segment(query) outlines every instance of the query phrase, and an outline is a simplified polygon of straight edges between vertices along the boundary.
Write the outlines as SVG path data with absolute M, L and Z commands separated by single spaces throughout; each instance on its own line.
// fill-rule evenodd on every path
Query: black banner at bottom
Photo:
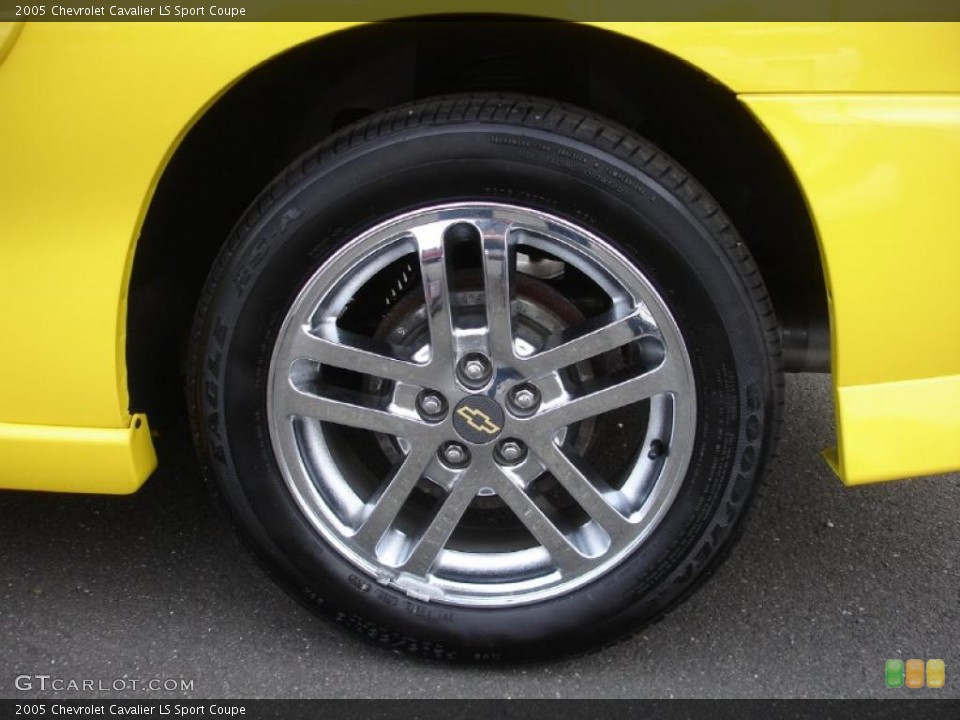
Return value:
M 0 718 L 97 718 L 234 718 L 265 720 L 385 720 L 396 718 L 406 720 L 468 720 L 489 718 L 508 720 L 581 720 L 640 720 L 646 718 L 669 720 L 742 720 L 750 718 L 769 720 L 914 720 L 960 720 L 960 700 L 940 700 L 931 698 L 908 700 L 486 700 L 256 700 L 251 701 L 143 700 L 0 700 Z

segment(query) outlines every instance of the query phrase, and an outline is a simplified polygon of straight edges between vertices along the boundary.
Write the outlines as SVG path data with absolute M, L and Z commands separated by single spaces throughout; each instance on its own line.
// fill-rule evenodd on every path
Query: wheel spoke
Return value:
M 500 474 L 500 479 L 494 483 L 494 488 L 501 499 L 517 516 L 533 536 L 549 553 L 553 561 L 563 574 L 574 574 L 582 570 L 590 561 L 580 553 L 526 492 L 506 477 Z
M 490 356 L 504 360 L 513 356 L 512 311 L 512 289 L 514 270 L 514 256 L 511 252 L 508 238 L 510 225 L 504 221 L 487 220 L 477 223 L 482 235 L 482 255 L 488 340 L 488 351 Z
M 310 333 L 304 328 L 297 333 L 291 345 L 290 354 L 295 358 L 309 358 L 322 364 L 346 369 L 373 376 L 425 387 L 430 381 L 432 373 L 428 366 L 401 359 L 390 354 L 391 348 L 389 344 L 343 331 L 330 321 L 318 328 L 318 334 Z
M 429 329 L 431 354 L 430 366 L 449 365 L 455 356 L 452 302 L 443 234 L 448 224 L 440 223 L 433 223 L 416 229 L 414 236 L 416 242 Z
M 434 451 L 427 445 L 420 445 L 405 457 L 395 469 L 392 476 L 380 492 L 366 505 L 369 509 L 359 528 L 353 537 L 354 541 L 367 548 L 375 554 L 377 544 L 385 532 L 392 524 L 425 470 Z
M 548 342 L 545 350 L 517 362 L 517 369 L 530 379 L 534 379 L 589 359 L 622 346 L 647 334 L 647 325 L 638 311 L 634 311 L 624 317 L 612 320 L 608 317 L 602 317 L 586 324 L 586 332 L 582 326 L 579 333 L 573 338 L 560 337 Z
M 275 399 L 276 411 L 284 416 L 311 417 L 322 421 L 408 438 L 413 436 L 425 425 L 420 420 L 392 412 L 371 408 L 362 404 L 364 395 L 358 393 L 338 392 L 337 396 L 309 394 L 288 383 L 285 390 L 277 393 Z
M 426 576 L 476 494 L 479 486 L 471 479 L 477 471 L 473 469 L 468 469 L 445 498 L 441 506 L 425 531 L 411 554 L 401 568 L 404 571 L 421 577 Z
M 589 470 L 579 465 L 551 441 L 538 443 L 534 449 L 547 469 L 587 513 L 608 535 L 614 546 L 625 535 L 630 533 L 633 527 L 627 520 L 614 506 L 616 491 L 604 486 L 599 480 L 588 477 Z
M 540 429 L 553 430 L 579 422 L 591 417 L 676 389 L 671 366 L 666 362 L 642 374 L 625 380 L 617 381 L 591 391 L 591 385 L 587 385 L 588 392 L 571 400 L 559 403 L 553 407 L 547 408 L 539 415 L 529 421 Z

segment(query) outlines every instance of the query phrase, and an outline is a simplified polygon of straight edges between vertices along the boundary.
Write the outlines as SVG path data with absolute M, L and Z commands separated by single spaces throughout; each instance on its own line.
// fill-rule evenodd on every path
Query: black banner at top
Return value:
M 741 0 L 567 0 L 345 0 L 23 0 L 0 0 L 0 21 L 131 21 L 164 22 L 221 21 L 379 21 L 396 19 L 470 15 L 505 16 L 578 21 L 934 21 L 960 20 L 960 2 L 953 0 Z

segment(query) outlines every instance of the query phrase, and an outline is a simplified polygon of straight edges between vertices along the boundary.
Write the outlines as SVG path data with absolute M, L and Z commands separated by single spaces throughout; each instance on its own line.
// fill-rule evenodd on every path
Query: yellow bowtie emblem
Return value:
M 501 426 L 495 424 L 487 414 L 480 410 L 464 405 L 456 411 L 458 415 L 464 419 L 471 428 L 483 433 L 493 435 L 501 431 Z

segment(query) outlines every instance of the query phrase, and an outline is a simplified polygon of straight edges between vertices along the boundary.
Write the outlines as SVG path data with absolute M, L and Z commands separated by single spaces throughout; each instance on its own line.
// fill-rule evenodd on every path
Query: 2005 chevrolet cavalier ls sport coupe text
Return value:
M 838 444 L 825 455 L 842 481 L 851 485 L 960 469 L 960 249 L 953 215 L 960 192 L 960 28 L 957 24 L 492 22 L 471 18 L 386 23 L 0 24 L 0 228 L 0 327 L 0 488 L 92 493 L 134 493 L 157 465 L 151 434 L 187 405 L 204 471 L 237 527 L 274 576 L 315 611 L 381 644 L 451 661 L 528 661 L 601 647 L 669 610 L 705 578 L 730 546 L 777 442 L 783 372 L 832 371 Z

